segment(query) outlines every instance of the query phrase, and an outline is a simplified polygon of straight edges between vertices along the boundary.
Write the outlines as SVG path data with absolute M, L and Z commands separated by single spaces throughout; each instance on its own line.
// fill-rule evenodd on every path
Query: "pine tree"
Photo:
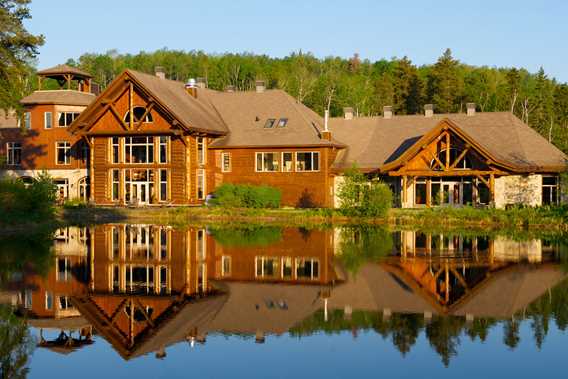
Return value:
M 415 114 L 420 112 L 422 86 L 417 74 L 417 69 L 406 56 L 397 62 L 392 75 L 393 83 L 393 105 L 395 113 L 400 114 Z
M 444 113 L 454 112 L 458 110 L 458 101 L 461 97 L 461 88 L 458 73 L 459 62 L 452 57 L 451 50 L 448 48 L 433 67 L 432 71 L 429 78 L 429 96 L 431 100 L 435 105 L 438 111 Z

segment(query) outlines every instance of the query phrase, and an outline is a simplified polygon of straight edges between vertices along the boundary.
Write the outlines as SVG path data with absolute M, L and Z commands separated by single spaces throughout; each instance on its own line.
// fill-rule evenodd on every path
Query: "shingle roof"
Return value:
M 462 114 L 443 114 L 427 117 L 418 115 L 408 116 L 395 116 L 390 119 L 379 117 L 365 117 L 349 120 L 334 118 L 329 121 L 332 135 L 348 145 L 348 149 L 340 152 L 333 167 L 340 170 L 351 167 L 355 161 L 360 169 L 375 170 L 399 157 L 412 146 L 424 135 L 436 127 L 442 120 L 447 119 L 454 123 L 466 135 L 483 147 L 496 158 L 521 170 L 537 170 L 541 168 L 552 168 L 559 169 L 566 166 L 567 157 L 558 149 L 512 114 L 508 112 L 490 112 L 486 113 L 476 113 L 473 117 Z
M 38 90 L 20 100 L 20 103 L 25 105 L 42 104 L 72 105 L 85 106 L 89 105 L 95 98 L 95 94 L 73 90 Z
M 54 75 L 58 75 L 71 74 L 91 79 L 92 75 L 86 72 L 75 67 L 70 66 L 68 65 L 62 64 L 46 69 L 37 72 L 38 75 L 47 76 Z
M 227 129 L 223 121 L 219 116 L 216 109 L 211 103 L 206 92 L 213 92 L 205 89 L 199 89 L 197 98 L 190 95 L 186 91 L 184 83 L 166 79 L 162 79 L 154 75 L 147 74 L 131 70 L 125 71 L 150 92 L 182 122 L 188 126 L 195 129 L 221 134 L 227 133 Z
M 335 140 L 329 141 L 321 137 L 320 133 L 323 129 L 323 121 L 321 117 L 304 105 L 298 102 L 284 91 L 280 90 L 267 90 L 260 93 L 250 91 L 246 92 L 222 92 L 208 91 L 209 97 L 228 127 L 230 134 L 213 142 L 210 146 L 215 147 L 284 146 L 318 146 L 343 145 Z M 271 118 L 277 121 L 281 118 L 287 118 L 287 125 L 282 128 L 264 128 L 266 121 Z

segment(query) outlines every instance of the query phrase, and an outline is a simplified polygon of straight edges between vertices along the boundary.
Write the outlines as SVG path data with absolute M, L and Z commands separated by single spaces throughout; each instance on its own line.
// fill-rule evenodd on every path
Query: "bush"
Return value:
M 53 217 L 54 213 L 57 189 L 51 178 L 46 174 L 41 174 L 30 184 L 26 184 L 19 179 L 14 179 L 8 178 L 0 180 L 0 223 L 7 223 L 46 220 Z
M 224 184 L 215 190 L 214 197 L 211 201 L 211 204 L 222 207 L 229 208 L 279 208 L 281 201 L 281 192 L 279 189 L 267 186 L 240 185 L 230 184 Z
M 393 196 L 391 190 L 386 184 L 376 181 L 371 181 L 355 167 L 345 172 L 344 180 L 339 189 L 338 195 L 341 204 L 340 208 L 343 213 L 350 216 L 362 216 L 379 217 L 386 216 L 389 210 L 392 206 Z

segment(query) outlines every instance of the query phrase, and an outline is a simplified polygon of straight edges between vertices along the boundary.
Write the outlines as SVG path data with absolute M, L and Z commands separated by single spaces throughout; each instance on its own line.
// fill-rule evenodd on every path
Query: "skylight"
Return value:
M 266 123 L 264 124 L 264 128 L 273 128 L 275 124 L 276 120 L 277 119 L 275 119 L 269 118 L 271 119 L 267 119 Z
M 280 118 L 277 125 L 278 128 L 282 128 L 286 126 L 288 121 L 288 119 L 286 118 Z

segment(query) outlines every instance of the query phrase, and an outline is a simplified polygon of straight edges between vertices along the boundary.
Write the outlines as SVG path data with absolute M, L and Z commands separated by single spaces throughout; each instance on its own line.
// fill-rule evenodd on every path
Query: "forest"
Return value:
M 454 58 L 450 49 L 446 49 L 435 63 L 419 66 L 406 57 L 371 61 L 360 57 L 356 54 L 349 58 L 333 57 L 319 58 L 310 53 L 299 51 L 280 58 L 250 53 L 208 54 L 202 51 L 183 51 L 163 49 L 153 52 L 141 52 L 137 54 L 120 54 L 115 49 L 102 54 L 87 53 L 65 62 L 90 72 L 103 90 L 117 74 L 128 68 L 153 74 L 156 66 L 163 66 L 169 79 L 184 81 L 193 78 L 204 78 L 209 88 L 223 90 L 229 85 L 238 90 L 249 90 L 253 88 L 256 80 L 265 80 L 268 88 L 278 88 L 286 91 L 297 99 L 320 114 L 329 109 L 332 116 L 341 116 L 345 106 L 353 107 L 357 116 L 371 116 L 380 115 L 384 105 L 392 105 L 395 113 L 401 115 L 422 113 L 424 104 L 434 104 L 436 113 L 465 112 L 465 103 L 474 102 L 480 112 L 505 111 L 512 112 L 565 152 L 568 152 L 568 84 L 558 82 L 546 74 L 542 68 L 536 73 L 531 73 L 524 69 L 471 66 Z

